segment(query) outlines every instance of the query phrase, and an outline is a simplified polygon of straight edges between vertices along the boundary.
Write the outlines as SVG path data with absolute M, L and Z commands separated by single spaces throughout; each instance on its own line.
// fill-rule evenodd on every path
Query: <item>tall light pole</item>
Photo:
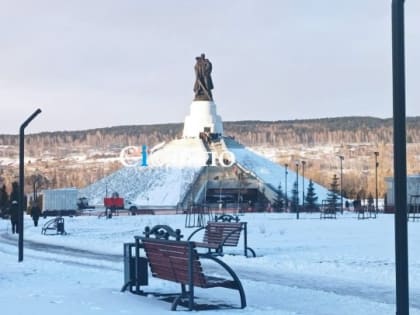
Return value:
M 306 161 L 302 161 L 301 164 L 302 162 L 302 208 L 304 211 L 305 198 L 305 194 L 304 179 L 305 179 L 304 177 L 304 173 Z
M 378 210 L 378 168 L 379 164 L 378 160 L 379 152 L 374 152 L 375 158 L 375 192 L 376 198 L 375 211 L 377 214 Z
M 243 175 L 244 174 L 240 171 L 239 170 L 238 176 L 239 186 L 237 198 L 237 213 L 241 212 L 240 211 L 241 191 L 242 184 L 241 186 Z
M 343 214 L 343 165 L 342 165 L 344 158 L 345 157 L 341 155 L 339 156 L 340 160 L 340 186 L 341 204 L 341 214 Z
M 299 219 L 299 194 L 298 181 L 299 167 L 299 163 L 300 162 L 296 161 L 296 193 L 294 197 L 297 199 L 295 201 L 294 199 L 296 210 L 296 219 Z
M 288 200 L 287 185 L 287 181 L 288 169 L 287 171 L 288 167 L 288 165 L 286 162 L 285 167 L 285 196 L 286 208 L 286 212 L 288 208 Z
M 18 261 L 21 262 L 23 261 L 23 235 L 24 231 L 23 227 L 24 221 L 24 199 L 25 201 L 24 194 L 24 138 L 25 134 L 24 133 L 25 129 L 29 124 L 37 115 L 41 113 L 41 109 L 38 108 L 33 114 L 26 119 L 20 127 L 19 147 L 19 202 L 18 200 L 19 209 L 18 226 L 17 226 L 19 234 L 18 245 Z
M 408 244 L 407 221 L 407 178 L 406 155 L 406 143 L 405 78 L 404 10 L 404 0 L 392 0 L 392 58 L 393 80 L 393 123 L 394 163 L 394 183 L 395 205 L 395 249 L 396 281 L 396 315 L 409 315 L 409 297 Z
M 206 209 L 207 205 L 207 193 L 209 177 L 209 166 L 211 163 L 211 161 L 210 157 L 209 157 L 206 163 L 206 179 L 205 183 L 204 200 L 204 206 Z

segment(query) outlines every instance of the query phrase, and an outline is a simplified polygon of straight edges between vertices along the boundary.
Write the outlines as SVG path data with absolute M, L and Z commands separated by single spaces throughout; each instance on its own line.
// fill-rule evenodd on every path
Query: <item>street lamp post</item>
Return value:
M 31 116 L 26 119 L 24 123 L 20 126 L 20 130 L 19 145 L 20 145 L 19 152 L 19 202 L 19 206 L 18 229 L 19 233 L 18 246 L 18 260 L 19 262 L 23 261 L 23 235 L 24 231 L 23 227 L 24 221 L 24 195 L 24 138 L 25 134 L 24 133 L 25 129 L 29 124 L 37 115 L 41 113 L 41 109 L 38 108 Z
M 288 206 L 288 200 L 287 185 L 287 181 L 288 169 L 287 171 L 288 167 L 288 165 L 286 162 L 285 167 L 285 196 L 286 210 L 287 212 Z
M 210 159 L 209 159 L 206 164 L 206 179 L 205 183 L 204 200 L 204 207 L 208 206 L 207 205 L 207 193 L 209 177 L 209 171 Z
M 295 196 L 296 200 L 294 200 L 296 209 L 296 219 L 299 219 L 299 188 L 298 181 L 299 167 L 299 163 L 300 162 L 296 161 L 296 192 L 294 198 Z
M 220 175 L 219 180 L 219 211 L 221 211 L 223 215 L 224 213 L 222 198 L 222 179 Z
M 404 12 L 404 0 L 392 0 L 392 58 L 393 80 L 393 110 L 394 176 L 395 216 L 395 248 L 396 294 L 396 315 L 409 315 L 409 282 L 408 259 L 407 200 L 406 131 L 406 115 L 405 74 Z
M 376 198 L 375 211 L 377 214 L 378 210 L 378 168 L 379 164 L 378 160 L 379 152 L 374 152 L 375 158 L 375 192 Z
M 342 165 L 344 158 L 345 157 L 341 155 L 339 156 L 340 160 L 340 186 L 341 204 L 341 214 L 343 214 L 343 165 Z
M 302 208 L 304 211 L 305 207 L 304 209 L 305 201 L 305 194 L 304 179 L 305 179 L 304 177 L 304 173 L 306 161 L 302 161 L 301 164 L 302 162 Z
M 237 198 L 237 213 L 241 212 L 240 211 L 240 204 L 241 194 L 241 190 L 242 184 L 241 186 L 242 181 L 243 173 L 239 172 L 238 175 L 238 186 L 239 186 Z

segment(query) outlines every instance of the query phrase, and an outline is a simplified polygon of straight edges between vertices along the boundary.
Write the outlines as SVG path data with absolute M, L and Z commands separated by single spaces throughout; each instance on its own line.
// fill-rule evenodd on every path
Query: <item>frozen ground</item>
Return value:
M 206 314 L 266 314 L 343 315 L 366 314 L 379 315 L 395 313 L 394 294 L 395 280 L 393 215 L 381 215 L 375 220 L 357 220 L 351 212 L 334 220 L 319 220 L 318 214 L 302 215 L 298 222 L 292 214 L 247 214 L 240 219 L 248 222 L 249 229 L 248 244 L 257 252 L 258 258 L 246 258 L 242 256 L 225 255 L 223 259 L 236 271 L 245 289 L 248 307 L 244 309 L 228 309 L 205 311 Z M 23 263 L 17 263 L 17 236 L 10 233 L 10 223 L 6 220 L 0 220 L 0 296 L 1 314 L 41 314 L 45 315 L 60 314 L 110 314 L 169 313 L 170 304 L 151 297 L 142 297 L 119 292 L 123 283 L 122 244 L 133 240 L 133 235 L 140 235 L 146 225 L 167 224 L 180 229 L 187 236 L 193 229 L 184 229 L 184 215 L 156 216 L 119 216 L 108 220 L 91 216 L 65 218 L 65 228 L 68 234 L 64 236 L 41 236 L 41 227 L 35 228 L 29 218 L 25 219 L 25 254 Z M 420 222 L 409 222 L 409 233 L 411 314 L 420 314 Z M 224 289 L 196 289 L 198 301 L 238 306 L 239 298 L 237 292 Z M 148 292 L 178 292 L 177 285 L 158 279 L 149 279 Z M 66 248 L 84 249 L 89 251 L 71 250 Z M 227 251 L 239 252 L 240 248 Z M 41 244 L 59 245 L 53 247 Z M 46 221 L 42 218 L 41 225 Z

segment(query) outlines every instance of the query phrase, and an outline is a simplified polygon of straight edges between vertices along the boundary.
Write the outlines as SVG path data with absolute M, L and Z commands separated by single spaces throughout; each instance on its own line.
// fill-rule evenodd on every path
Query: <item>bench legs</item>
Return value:
M 255 252 L 252 248 L 248 247 L 246 247 L 246 257 L 251 257 L 248 255 L 248 251 L 253 255 L 251 256 L 256 257 L 256 253 Z
M 228 287 L 231 289 L 239 290 L 241 310 L 246 307 L 246 298 L 244 290 L 242 285 L 238 277 L 234 271 L 224 262 L 217 258 L 211 255 L 205 254 L 199 254 L 200 257 L 213 260 L 224 268 L 230 275 L 234 281 L 234 287 Z M 186 289 L 186 285 L 181 284 L 181 294 L 176 297 L 172 303 L 171 310 L 174 311 L 176 310 L 177 306 L 181 304 L 183 300 L 187 300 L 188 306 L 187 306 L 190 311 L 195 309 L 194 304 L 194 286 L 189 284 L 188 288 L 188 292 Z
M 235 285 L 235 287 L 231 287 L 231 289 L 235 289 L 239 291 L 241 303 L 241 308 L 245 308 L 246 306 L 246 299 L 244 290 L 242 285 L 238 277 L 231 267 L 221 260 L 213 256 L 209 255 L 203 255 L 199 254 L 199 256 L 205 258 L 210 259 L 214 261 L 223 267 L 230 275 L 234 281 Z
M 182 301 L 183 299 L 187 299 L 188 301 L 188 308 L 190 311 L 194 309 L 194 293 L 193 286 L 190 286 L 189 291 L 186 290 L 186 286 L 185 284 L 181 284 L 181 294 L 176 297 L 172 304 L 171 309 L 173 311 L 175 311 L 177 307 Z
M 251 252 L 252 256 L 255 257 L 256 257 L 255 251 L 252 248 L 248 247 L 247 234 L 247 222 L 245 222 L 243 223 L 244 237 L 244 255 L 247 257 L 251 257 L 249 256 L 248 255 L 248 251 Z

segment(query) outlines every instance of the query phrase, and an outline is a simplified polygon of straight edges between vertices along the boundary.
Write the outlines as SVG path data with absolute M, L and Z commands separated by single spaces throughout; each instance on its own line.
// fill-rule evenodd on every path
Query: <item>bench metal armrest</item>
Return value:
M 191 240 L 194 235 L 198 232 L 205 229 L 207 227 L 201 227 L 193 231 L 190 235 L 187 240 L 189 240 L 187 241 Z
M 246 306 L 246 299 L 243 287 L 238 277 L 231 267 L 221 260 L 221 259 L 217 258 L 210 254 L 202 254 L 198 253 L 199 258 L 209 259 L 215 262 L 221 266 L 221 267 L 227 271 L 234 281 L 235 284 L 240 294 L 241 304 L 241 308 L 245 308 Z

